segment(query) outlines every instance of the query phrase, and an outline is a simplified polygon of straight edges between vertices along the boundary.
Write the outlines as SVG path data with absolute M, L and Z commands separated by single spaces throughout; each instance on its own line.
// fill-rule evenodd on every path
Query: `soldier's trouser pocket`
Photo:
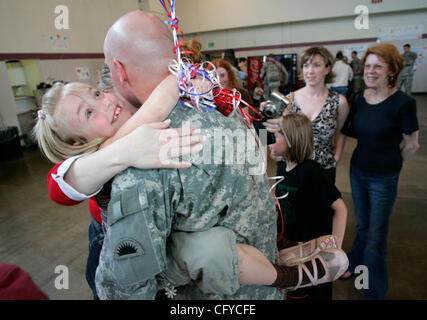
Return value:
M 156 248 L 155 243 L 160 244 L 164 243 L 160 238 L 160 234 L 154 224 L 152 213 L 148 211 L 148 205 L 146 192 L 144 187 L 139 186 L 123 191 L 117 196 L 111 199 L 108 209 L 108 223 L 110 230 L 110 241 L 108 241 L 109 248 L 104 248 L 109 250 L 111 262 L 111 270 L 115 277 L 119 285 L 124 287 L 143 282 L 153 278 L 162 271 L 164 263 L 160 259 L 161 254 L 158 254 L 159 248 Z

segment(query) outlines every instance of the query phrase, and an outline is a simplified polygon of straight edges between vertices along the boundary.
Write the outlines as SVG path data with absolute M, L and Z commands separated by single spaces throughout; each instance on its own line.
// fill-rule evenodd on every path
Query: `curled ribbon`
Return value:
M 279 200 L 286 198 L 289 194 L 289 192 L 287 192 L 287 193 L 279 197 L 274 196 L 275 198 L 276 204 L 279 210 L 281 220 L 282 224 L 282 229 L 280 235 L 278 236 L 278 240 L 279 242 L 282 238 L 284 233 L 284 220 L 283 215 L 280 204 Z M 273 184 L 270 189 L 270 193 L 272 193 L 273 189 L 280 183 L 284 180 L 284 176 L 276 176 L 272 177 L 268 177 L 269 180 L 279 180 Z
M 176 18 L 175 9 L 175 0 L 169 1 L 171 0 L 167 0 L 170 8 L 170 12 L 168 9 L 165 3 L 165 1 L 161 0 L 160 1 L 160 2 L 164 8 L 170 21 L 165 21 L 165 23 L 170 24 L 173 31 L 175 48 L 174 46 L 173 50 L 173 54 L 174 53 L 178 55 L 178 59 L 180 59 L 180 52 L 179 48 L 182 43 L 183 43 L 184 39 L 184 33 L 180 30 L 178 26 L 179 22 L 179 18 L 177 16 Z M 180 42 L 178 42 L 178 40 L 177 33 L 181 34 L 182 38 Z
M 180 93 L 181 96 L 179 101 L 182 106 L 190 108 L 194 108 L 200 112 L 201 109 L 207 111 L 216 109 L 226 116 L 230 116 L 237 112 L 244 121 L 248 129 L 253 121 L 260 121 L 264 118 L 258 111 L 241 98 L 240 93 L 235 89 L 232 90 L 221 86 L 215 67 L 211 62 L 205 62 L 201 64 L 193 64 L 189 61 L 185 59 L 181 59 L 180 45 L 184 42 L 184 33 L 178 28 L 179 20 L 175 13 L 175 0 L 167 0 L 170 10 L 168 10 L 164 0 L 159 0 L 165 10 L 167 15 L 170 20 L 164 22 L 170 25 L 173 32 L 174 44 L 173 53 L 177 55 L 177 60 L 172 61 L 169 67 L 170 72 L 177 76 Z M 203 92 L 197 92 L 197 89 L 191 81 L 193 79 L 201 79 L 208 82 L 210 85 L 210 89 Z M 282 221 L 282 232 L 278 238 L 279 240 L 283 235 L 283 215 L 280 206 L 279 200 L 284 198 L 289 194 L 286 194 L 277 198 L 273 195 L 279 210 Z M 269 192 L 278 184 L 283 181 L 284 177 L 272 177 L 271 179 L 281 179 L 272 186 Z M 243 108 L 251 109 L 256 116 L 252 116 Z M 182 35 L 182 40 L 178 42 L 178 34 Z M 183 51 L 182 53 L 192 54 L 192 51 Z M 258 138 L 253 134 L 259 148 Z M 265 158 L 263 160 L 265 165 Z

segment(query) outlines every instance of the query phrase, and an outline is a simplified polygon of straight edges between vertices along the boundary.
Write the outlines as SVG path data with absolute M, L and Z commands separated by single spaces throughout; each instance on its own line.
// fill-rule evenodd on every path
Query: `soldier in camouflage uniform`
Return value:
M 357 51 L 352 51 L 351 54 L 352 60 L 350 64 L 351 69 L 352 67 L 353 74 L 353 78 L 351 81 L 349 91 L 347 95 L 347 99 L 351 98 L 354 94 L 361 92 L 363 89 L 363 81 L 361 71 L 361 62 L 357 55 Z
M 108 205 L 107 229 L 96 275 L 97 292 L 101 299 L 153 299 L 159 289 L 166 289 L 181 299 L 280 299 L 284 296 L 272 286 L 289 287 L 280 275 L 289 276 L 290 283 L 301 284 L 301 267 L 283 267 L 272 264 L 277 254 L 275 205 L 260 157 L 249 153 L 248 144 L 255 146 L 254 133 L 247 130 L 244 121 L 233 116 L 225 117 L 220 112 L 185 109 L 177 105 L 169 116 L 174 127 L 185 127 L 200 128 L 211 137 L 205 142 L 203 156 L 192 159 L 193 167 L 183 170 L 166 169 L 148 170 L 128 169 L 115 177 L 112 185 L 111 200 Z M 116 89 L 129 101 L 145 101 L 152 90 L 167 74 L 167 65 L 172 51 L 170 35 L 155 16 L 140 11 L 136 11 L 124 16 L 110 28 L 106 38 L 104 50 Z M 239 285 L 240 262 L 236 242 L 257 248 L 270 267 L 276 268 L 277 276 L 273 283 L 268 279 L 269 286 Z M 132 71 L 122 62 L 131 63 L 133 57 L 139 66 Z M 125 60 L 117 60 L 123 53 L 132 57 Z M 294 270 L 293 276 L 282 272 L 287 268 Z
M 258 169 L 247 160 L 238 159 L 237 144 L 247 142 L 234 140 L 232 136 L 225 135 L 223 143 L 218 143 L 218 139 L 213 130 L 207 130 L 212 139 L 206 141 L 203 159 L 192 159 L 193 165 L 190 169 L 180 170 L 140 170 L 132 168 L 120 174 L 114 179 L 108 213 L 108 229 L 104 240 L 104 244 L 97 273 L 97 287 L 100 297 L 110 299 L 131 298 L 151 299 L 163 284 L 175 286 L 185 283 L 189 279 L 176 279 L 166 273 L 167 257 L 166 239 L 175 231 L 194 232 L 207 230 L 213 227 L 220 226 L 233 231 L 230 237 L 229 245 L 235 253 L 235 242 L 249 244 L 259 249 L 270 261 L 274 261 L 276 249 L 276 220 L 273 200 L 265 174 L 252 175 Z M 178 127 L 185 123 L 195 127 L 228 130 L 224 132 L 233 132 L 237 129 L 245 130 L 245 125 L 234 118 L 226 118 L 218 112 L 206 112 L 200 113 L 193 109 L 185 109 L 177 105 L 170 115 L 173 126 Z M 238 286 L 235 282 L 238 275 L 238 260 L 236 254 L 230 257 L 230 261 L 234 261 L 234 279 L 230 279 L 230 295 L 209 294 L 209 298 L 244 299 L 271 299 L 280 298 L 281 294 L 274 288 L 261 286 Z M 194 285 L 194 288 L 185 288 L 180 298 L 208 298 Z M 212 282 L 217 282 L 219 286 L 223 286 L 224 278 L 219 274 L 217 279 L 211 279 L 208 285 L 215 286 Z M 226 146 L 235 145 L 232 155 L 226 153 Z M 127 248 L 130 254 L 120 253 L 122 248 Z M 199 284 L 205 292 L 209 291 L 203 284 Z M 225 157 L 232 156 L 232 161 Z M 233 163 L 227 166 L 226 161 Z M 220 248 L 226 252 L 228 248 Z
M 228 295 L 206 294 L 201 292 L 217 291 L 213 286 L 227 287 L 224 274 L 218 272 L 218 277 L 203 283 L 191 282 L 195 286 L 204 286 L 190 289 L 191 295 L 179 292 L 179 297 L 194 298 L 275 299 L 284 297 L 275 288 L 264 286 L 247 286 L 236 283 L 239 272 L 236 242 L 248 244 L 260 250 L 270 261 L 274 262 L 277 249 L 276 238 L 276 217 L 273 198 L 269 191 L 269 184 L 264 173 L 259 173 L 259 163 L 236 160 L 243 154 L 234 148 L 231 155 L 235 159 L 229 160 L 227 153 L 229 145 L 238 145 L 247 141 L 231 141 L 232 136 L 225 134 L 224 141 L 219 147 L 215 142 L 215 132 L 234 132 L 238 130 L 246 132 L 244 122 L 233 117 L 228 118 L 215 111 L 200 112 L 177 105 L 169 116 L 173 127 L 188 126 L 210 131 L 211 139 L 206 140 L 202 159 L 192 159 L 193 167 L 183 170 L 139 170 L 131 168 L 116 176 L 112 185 L 111 199 L 108 210 L 108 225 L 96 277 L 97 288 L 100 298 L 119 299 L 153 299 L 158 290 L 169 285 L 177 286 L 189 281 L 182 271 L 182 263 L 174 257 L 175 263 L 171 262 L 170 247 L 183 238 L 181 232 L 190 234 L 216 227 L 228 247 L 221 250 L 226 252 L 229 283 Z M 173 57 L 170 32 L 158 18 L 137 10 L 115 23 L 110 29 L 105 42 L 106 62 L 110 68 L 114 85 L 127 101 L 145 101 L 152 90 L 168 73 L 168 65 Z M 119 68 L 117 55 L 110 52 L 125 47 L 124 55 L 128 58 L 135 49 L 135 62 L 141 71 L 137 73 L 138 81 L 130 80 L 128 85 Z M 128 43 L 132 30 L 140 32 L 145 41 Z M 203 256 L 203 252 L 197 253 L 201 250 L 194 245 L 192 257 Z M 117 30 L 126 36 L 111 42 Z M 218 240 L 214 243 L 205 243 L 205 247 L 217 247 Z M 126 33 L 119 29 L 127 23 L 129 27 Z M 168 236 L 172 241 L 167 245 Z M 214 271 L 220 268 L 212 266 Z M 191 270 L 185 272 L 191 274 Z
M 402 56 L 404 60 L 404 66 L 398 77 L 398 79 L 396 87 L 400 90 L 403 85 L 405 89 L 405 92 L 409 95 L 411 95 L 412 91 L 412 87 L 414 72 L 414 65 L 417 58 L 417 53 L 410 51 L 410 47 L 412 47 L 408 44 L 403 45 L 404 52 Z
M 274 54 L 270 54 L 267 56 L 267 60 L 262 67 L 260 73 L 260 78 L 262 79 L 264 86 L 264 95 L 265 99 L 270 99 L 271 93 L 275 91 L 279 91 L 280 87 L 287 85 L 288 78 L 288 74 L 286 69 L 283 64 L 276 60 Z

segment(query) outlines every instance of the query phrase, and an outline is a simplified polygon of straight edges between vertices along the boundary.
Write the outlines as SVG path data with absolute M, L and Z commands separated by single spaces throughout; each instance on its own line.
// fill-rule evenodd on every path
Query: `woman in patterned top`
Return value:
M 332 67 L 334 59 L 331 53 L 323 47 L 312 47 L 305 50 L 301 57 L 302 72 L 306 86 L 290 94 L 291 103 L 283 113 L 282 117 L 289 113 L 302 113 L 311 121 L 313 134 L 313 155 L 312 159 L 319 163 L 326 172 L 332 183 L 335 184 L 336 166 L 341 157 L 345 141 L 345 137 L 341 132 L 349 111 L 349 107 L 346 98 L 342 95 L 326 87 L 326 83 L 331 83 L 335 75 L 332 71 Z M 284 118 L 280 117 L 276 119 L 270 119 L 265 124 L 266 129 L 275 133 L 276 143 L 270 146 L 272 158 L 278 161 L 278 167 L 277 176 L 286 176 L 286 163 L 280 155 L 284 154 L 286 143 L 278 125 Z M 311 299 L 315 300 L 319 299 L 332 300 L 332 285 L 325 284 L 309 294 Z M 292 239 L 283 238 L 282 243 L 277 244 L 283 247 L 294 245 Z M 282 229 L 283 223 L 278 219 L 278 233 Z M 316 232 L 320 237 L 324 231 L 319 228 Z M 302 297 L 307 292 L 301 292 Z M 280 190 L 280 184 L 277 189 Z
M 290 105 L 284 113 L 301 113 L 307 116 L 311 120 L 313 129 L 314 139 L 314 150 L 313 159 L 319 163 L 327 171 L 333 182 L 335 182 L 336 172 L 336 166 L 341 157 L 345 140 L 345 136 L 340 132 L 348 114 L 349 108 L 346 98 L 342 95 L 326 87 L 326 83 L 331 83 L 334 77 L 334 73 L 332 72 L 333 58 L 332 54 L 325 48 L 321 47 L 311 47 L 304 51 L 301 58 L 301 63 L 303 75 L 306 86 L 296 91 Z M 282 160 L 277 155 L 282 153 L 275 148 L 279 145 L 284 145 L 280 141 L 284 136 L 276 134 L 276 139 L 280 142 L 276 145 L 271 146 L 272 156 L 275 160 Z M 274 132 L 278 132 L 277 119 L 271 119 L 266 125 L 267 129 Z M 278 171 L 281 171 L 282 163 L 280 162 Z

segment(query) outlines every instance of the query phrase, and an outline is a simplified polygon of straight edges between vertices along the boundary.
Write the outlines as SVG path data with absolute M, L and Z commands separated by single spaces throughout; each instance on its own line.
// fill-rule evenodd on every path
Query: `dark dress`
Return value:
M 287 240 L 299 242 L 305 242 L 323 235 L 328 235 L 332 233 L 332 224 L 333 212 L 330 207 L 334 201 L 341 198 L 341 194 L 332 182 L 323 168 L 316 161 L 307 159 L 288 172 L 285 171 L 286 166 L 281 166 L 277 175 L 283 176 L 284 180 L 276 187 L 276 198 L 288 193 L 286 198 L 279 200 L 284 222 L 283 225 L 279 212 L 278 227 L 278 234 L 281 234 L 283 227 L 283 235 Z M 332 284 L 328 283 L 321 285 L 297 290 L 289 293 L 290 296 L 295 297 L 307 296 L 304 300 L 332 300 Z

